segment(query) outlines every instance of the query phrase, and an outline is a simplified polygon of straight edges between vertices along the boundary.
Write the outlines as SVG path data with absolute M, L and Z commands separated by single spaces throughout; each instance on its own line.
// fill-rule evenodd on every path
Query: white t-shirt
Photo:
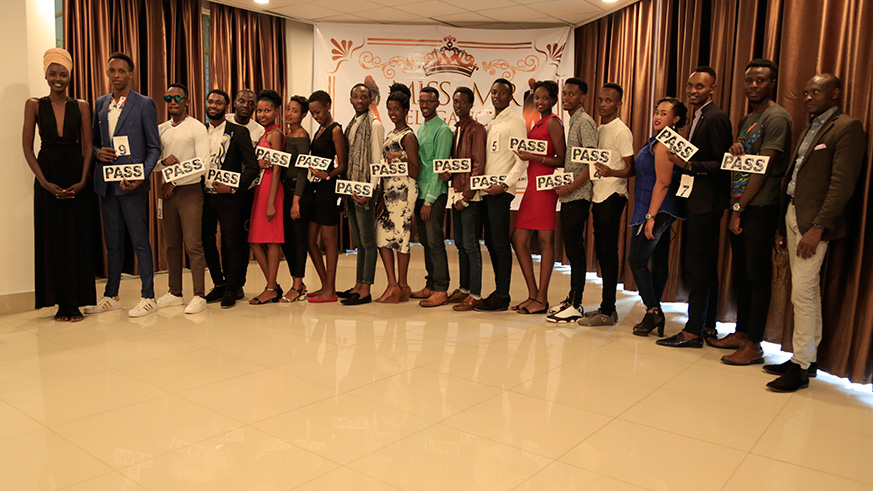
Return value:
M 210 158 L 210 143 L 206 128 L 199 120 L 189 117 L 176 126 L 172 126 L 172 120 L 161 123 L 158 127 L 162 148 L 162 156 L 154 171 L 160 172 L 164 169 L 163 160 L 173 154 L 181 163 L 199 156 L 204 165 L 203 171 L 195 175 L 187 176 L 173 182 L 177 186 L 198 183 L 202 175 L 206 173 Z
M 491 122 L 486 125 L 487 134 L 486 139 L 486 162 L 485 175 L 497 175 L 506 174 L 507 178 L 505 182 L 509 187 L 509 193 L 514 195 L 514 187 L 519 178 L 524 175 L 528 165 L 527 161 L 522 160 L 509 148 L 510 142 L 510 137 L 523 138 L 527 137 L 524 120 L 507 108 L 497 115 Z
M 633 142 L 633 135 L 624 122 L 617 118 L 608 123 L 601 125 L 598 129 L 598 148 L 612 151 L 612 155 L 607 165 L 610 169 L 621 170 L 627 168 L 623 158 L 634 155 Z M 601 203 L 615 193 L 622 195 L 627 195 L 627 178 L 607 177 L 602 179 L 593 181 L 592 202 Z
M 231 123 L 246 127 L 249 131 L 253 146 L 256 146 L 265 132 L 265 128 L 258 123 L 252 118 L 249 121 L 246 125 L 242 125 L 235 120 L 235 113 L 228 113 L 226 116 L 226 120 L 231 122 Z M 285 149 L 278 149 L 283 151 Z

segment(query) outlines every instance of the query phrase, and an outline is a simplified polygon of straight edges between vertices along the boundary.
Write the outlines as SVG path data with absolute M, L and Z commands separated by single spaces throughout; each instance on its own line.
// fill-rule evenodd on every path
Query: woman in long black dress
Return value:
M 50 95 L 39 99 L 33 98 L 26 101 L 23 134 L 23 149 L 26 160 L 34 174 L 35 308 L 58 305 L 55 320 L 77 322 L 83 319 L 79 306 L 92 305 L 96 302 L 93 255 L 94 251 L 94 194 L 89 184 L 92 159 L 91 113 L 88 103 L 67 97 L 72 60 L 68 52 L 54 47 L 44 54 L 45 77 L 50 88 Z M 38 124 L 41 146 L 38 157 L 34 153 L 34 132 Z

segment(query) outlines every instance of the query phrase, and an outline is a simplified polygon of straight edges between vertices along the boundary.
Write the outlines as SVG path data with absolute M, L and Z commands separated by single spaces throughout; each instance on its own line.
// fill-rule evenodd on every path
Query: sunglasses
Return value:
M 186 98 L 185 96 L 177 95 L 172 95 L 174 96 L 168 95 L 164 95 L 164 100 L 169 103 L 174 99 L 176 103 L 180 103 L 183 99 L 187 99 Z

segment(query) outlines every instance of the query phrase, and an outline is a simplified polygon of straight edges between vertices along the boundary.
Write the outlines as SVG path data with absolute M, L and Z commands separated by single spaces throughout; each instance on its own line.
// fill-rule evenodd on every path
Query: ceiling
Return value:
M 269 0 L 269 5 L 258 4 L 251 0 L 219 0 L 218 3 L 280 16 L 306 23 L 328 22 L 335 23 L 448 25 L 462 27 L 512 29 L 583 25 L 633 3 L 638 0 L 619 0 L 608 3 L 601 0 Z

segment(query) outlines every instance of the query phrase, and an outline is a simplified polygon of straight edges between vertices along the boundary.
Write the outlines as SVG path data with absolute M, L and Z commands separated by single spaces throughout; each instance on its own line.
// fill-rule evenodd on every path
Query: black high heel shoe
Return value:
M 657 329 L 659 338 L 664 336 L 665 322 L 665 317 L 661 309 L 656 308 L 651 311 L 646 313 L 642 321 L 634 326 L 633 330 L 633 334 L 639 336 L 648 336 L 653 330 Z

